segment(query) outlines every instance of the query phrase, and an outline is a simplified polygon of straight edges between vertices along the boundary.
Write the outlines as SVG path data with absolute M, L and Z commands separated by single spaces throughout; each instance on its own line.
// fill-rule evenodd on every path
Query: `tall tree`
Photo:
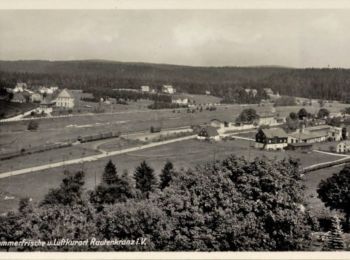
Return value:
M 146 197 L 148 197 L 150 192 L 151 194 L 155 189 L 157 184 L 157 180 L 153 170 L 144 160 L 136 169 L 134 175 L 135 180 L 136 184 L 136 189 L 140 190 L 142 194 Z
M 102 181 L 95 189 L 95 190 L 90 192 L 90 202 L 94 204 L 99 211 L 103 209 L 104 204 L 113 204 L 119 202 L 126 202 L 127 200 L 136 196 L 134 189 L 132 186 L 132 181 L 129 177 L 127 171 L 126 171 L 120 176 L 117 174 L 115 166 L 110 160 L 105 167 L 105 170 L 102 177 Z
M 169 161 L 167 161 L 162 170 L 162 172 L 160 176 L 160 189 L 163 189 L 168 186 L 171 180 L 174 173 L 174 168 L 173 164 Z
M 114 183 L 118 180 L 117 171 L 115 164 L 110 160 L 109 160 L 105 167 L 102 178 L 103 182 L 109 185 Z
M 340 224 L 339 218 L 335 216 L 336 217 L 332 217 L 332 223 L 330 232 L 328 233 L 328 237 L 325 245 L 323 249 L 325 251 L 341 251 L 345 249 L 345 246 L 343 234 Z
M 321 181 L 319 185 L 317 190 L 319 198 L 325 203 L 325 205 L 331 209 L 339 210 L 345 213 L 347 222 L 347 230 L 350 230 L 350 165 L 348 164 L 337 174 L 335 174 L 327 179 Z

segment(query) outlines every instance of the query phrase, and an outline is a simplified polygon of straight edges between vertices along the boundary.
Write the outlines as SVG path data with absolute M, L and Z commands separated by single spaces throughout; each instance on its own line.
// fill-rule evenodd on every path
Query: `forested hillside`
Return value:
M 208 90 L 216 96 L 234 98 L 235 90 L 245 88 L 255 88 L 259 90 L 268 86 L 281 94 L 299 96 L 310 98 L 334 99 L 347 101 L 350 96 L 350 70 L 346 69 L 298 69 L 278 67 L 197 67 L 157 64 L 135 63 L 127 63 L 97 60 L 88 60 L 84 61 L 0 61 L 0 75 L 3 85 L 12 84 L 19 80 L 36 84 L 56 84 L 62 87 L 84 89 L 138 88 L 146 84 L 155 87 L 159 87 L 163 84 L 172 84 L 180 91 L 196 94 L 201 94 Z

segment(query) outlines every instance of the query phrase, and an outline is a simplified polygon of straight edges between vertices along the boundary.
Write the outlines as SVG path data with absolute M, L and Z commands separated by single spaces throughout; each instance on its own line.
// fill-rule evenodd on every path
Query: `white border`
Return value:
M 137 10 L 141 9 L 150 10 L 172 10 L 187 9 L 208 10 L 231 9 L 304 9 L 350 9 L 350 1 L 346 0 L 244 0 L 144 0 L 41 0 L 0 0 L 0 10 L 29 10 L 33 9 L 50 10 L 64 9 L 87 10 Z M 112 252 L 104 253 L 98 252 L 84 253 L 48 252 L 12 253 L 0 252 L 0 259 L 16 260 L 19 259 L 49 259 L 53 260 L 58 259 L 99 259 L 103 260 L 118 259 L 168 259 L 172 260 L 179 259 L 243 259 L 288 259 L 292 260 L 303 259 L 350 259 L 350 252 L 284 252 L 214 252 L 210 253 L 180 252 Z
M 111 9 L 119 10 L 142 9 L 152 10 L 157 9 L 169 10 L 180 9 L 197 9 L 204 10 L 227 9 L 350 9 L 350 1 L 346 0 L 244 0 L 162 0 L 0 0 L 0 9 L 42 9 L 46 10 L 53 9 L 78 9 L 82 10 Z

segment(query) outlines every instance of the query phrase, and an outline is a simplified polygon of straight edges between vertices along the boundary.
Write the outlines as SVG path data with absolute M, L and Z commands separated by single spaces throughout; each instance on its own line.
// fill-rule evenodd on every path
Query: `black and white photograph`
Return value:
M 0 254 L 46 252 L 142 253 L 211 252 L 217 253 L 264 252 L 316 252 L 321 257 L 332 251 L 335 255 L 350 258 L 350 187 L 350 8 L 260 8 L 203 8 L 199 5 L 189 8 L 119 8 L 116 1 L 114 8 L 13 8 L 0 10 Z

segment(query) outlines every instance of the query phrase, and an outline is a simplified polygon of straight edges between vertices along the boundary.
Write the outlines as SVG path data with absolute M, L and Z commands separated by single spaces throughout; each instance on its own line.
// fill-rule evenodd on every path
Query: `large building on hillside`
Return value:
M 67 89 L 63 89 L 58 95 L 56 99 L 56 107 L 65 108 L 69 109 L 74 107 L 75 103 L 75 100 L 73 96 Z
M 286 147 L 288 146 L 288 136 L 286 132 L 283 129 L 279 128 L 274 128 L 266 129 L 268 128 L 264 129 L 259 129 L 256 135 L 255 146 L 257 148 L 268 150 L 281 150 Z

